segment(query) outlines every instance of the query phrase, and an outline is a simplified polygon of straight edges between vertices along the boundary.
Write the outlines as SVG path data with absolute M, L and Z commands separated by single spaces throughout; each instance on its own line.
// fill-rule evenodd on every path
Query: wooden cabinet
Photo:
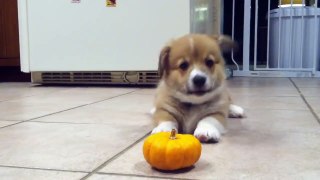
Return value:
M 19 50 L 19 40 L 18 23 L 18 19 L 17 0 L 0 0 L 0 66 L 19 66 L 19 59 L 20 55 Z

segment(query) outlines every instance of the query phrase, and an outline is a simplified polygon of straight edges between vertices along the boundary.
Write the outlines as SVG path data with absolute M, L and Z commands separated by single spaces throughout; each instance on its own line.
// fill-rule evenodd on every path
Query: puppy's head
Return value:
M 229 38 L 225 36 L 211 36 L 195 34 L 181 37 L 181 38 L 174 40 L 161 51 L 159 62 L 159 72 L 162 79 L 169 86 L 171 90 L 175 91 L 179 99 L 185 102 L 196 103 L 202 103 L 203 100 L 208 98 L 208 96 L 213 94 L 214 90 L 225 80 L 224 65 L 224 61 L 222 55 L 222 51 L 227 51 L 233 48 L 233 41 Z

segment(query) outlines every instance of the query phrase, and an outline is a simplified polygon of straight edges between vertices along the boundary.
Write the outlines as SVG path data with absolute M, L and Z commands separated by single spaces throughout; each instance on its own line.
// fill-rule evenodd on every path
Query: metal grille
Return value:
M 149 85 L 157 84 L 159 80 L 158 72 L 154 71 L 143 71 L 139 72 L 131 71 L 126 72 L 33 72 L 32 74 L 34 83 L 53 84 L 136 84 Z
M 286 77 L 320 77 L 320 54 L 318 53 L 320 46 L 320 8 L 318 8 L 318 0 L 306 3 L 306 0 L 279 0 L 278 7 L 272 9 L 271 2 L 275 1 L 268 0 L 267 13 L 264 18 L 267 23 L 267 30 L 266 37 L 261 37 L 258 30 L 259 22 L 259 9 L 264 8 L 259 5 L 259 0 L 244 0 L 243 54 L 242 63 L 238 64 L 232 55 L 232 61 L 236 64 L 236 71 L 234 71 L 234 76 L 255 76 Z M 233 27 L 232 36 L 234 37 L 235 26 L 234 20 L 235 12 L 233 8 Z M 254 14 L 251 16 L 251 9 L 252 4 L 254 9 Z M 250 48 L 250 43 L 252 43 L 254 48 Z M 261 51 L 261 47 L 267 48 L 265 50 Z M 233 0 L 233 7 L 235 6 L 235 0 Z M 253 23 L 253 29 L 249 26 Z M 253 58 L 250 55 L 253 50 Z M 263 57 L 264 61 L 261 61 L 260 57 Z M 251 57 L 254 61 L 249 61 Z M 254 39 L 253 43 L 250 38 Z M 249 36 L 253 34 L 254 37 Z

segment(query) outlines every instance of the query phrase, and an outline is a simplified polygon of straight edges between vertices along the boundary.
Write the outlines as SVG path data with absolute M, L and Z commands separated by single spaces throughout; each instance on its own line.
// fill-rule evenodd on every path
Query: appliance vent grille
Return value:
M 50 84 L 134 84 L 149 85 L 157 84 L 159 80 L 159 76 L 158 72 L 154 71 L 138 71 L 140 72 L 132 71 L 125 71 L 121 72 L 34 72 L 33 78 L 33 82 L 37 83 Z M 40 77 L 36 79 L 35 77 Z

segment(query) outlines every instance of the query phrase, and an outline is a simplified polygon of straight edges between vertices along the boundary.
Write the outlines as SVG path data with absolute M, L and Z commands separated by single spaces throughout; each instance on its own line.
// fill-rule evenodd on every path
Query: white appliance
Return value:
M 107 84 L 114 83 L 153 84 L 157 82 L 158 78 L 157 70 L 159 53 L 162 47 L 172 38 L 192 32 L 215 33 L 220 27 L 219 8 L 211 8 L 219 6 L 220 1 L 202 0 L 116 0 L 116 7 L 107 7 L 107 0 L 18 0 L 21 65 L 22 72 L 31 72 L 33 83 L 94 83 Z

